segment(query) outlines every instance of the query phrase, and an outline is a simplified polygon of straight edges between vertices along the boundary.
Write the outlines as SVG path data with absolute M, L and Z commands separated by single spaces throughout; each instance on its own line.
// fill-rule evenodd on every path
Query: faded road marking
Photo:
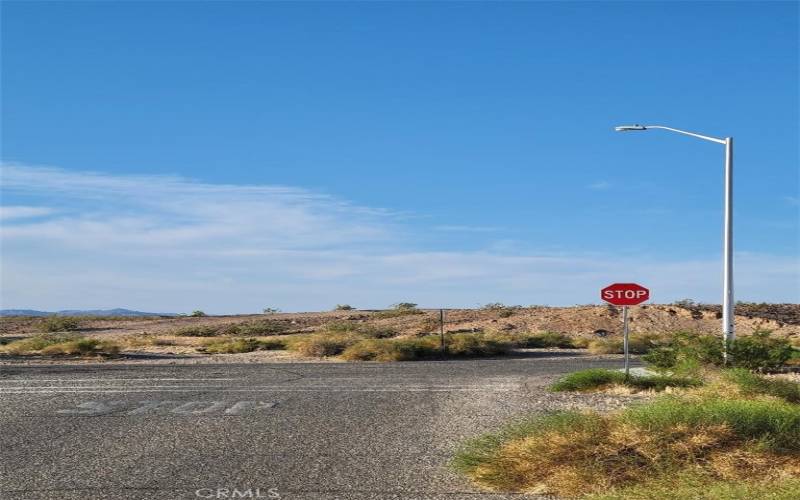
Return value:
M 77 404 L 75 408 L 71 408 L 56 410 L 56 414 L 71 416 L 95 416 L 106 415 L 116 412 L 125 411 L 124 415 L 133 416 L 159 414 L 168 414 L 188 416 L 223 415 L 240 415 L 274 407 L 278 404 L 274 402 L 248 401 L 229 402 L 221 401 L 184 401 L 162 400 L 128 401 L 113 400 L 111 401 L 90 401 Z

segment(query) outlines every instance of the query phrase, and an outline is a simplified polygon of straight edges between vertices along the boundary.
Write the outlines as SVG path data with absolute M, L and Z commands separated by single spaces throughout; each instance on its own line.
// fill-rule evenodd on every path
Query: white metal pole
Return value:
M 623 306 L 623 339 L 624 361 L 625 378 L 627 379 L 629 376 L 629 340 L 628 317 L 628 306 Z
M 724 351 L 725 363 L 729 361 L 728 350 L 729 344 L 734 341 L 735 336 L 734 323 L 733 263 L 733 215 L 732 211 L 733 195 L 733 138 L 728 136 L 725 140 L 725 176 L 724 199 L 724 214 L 723 285 L 722 320 L 724 343 Z

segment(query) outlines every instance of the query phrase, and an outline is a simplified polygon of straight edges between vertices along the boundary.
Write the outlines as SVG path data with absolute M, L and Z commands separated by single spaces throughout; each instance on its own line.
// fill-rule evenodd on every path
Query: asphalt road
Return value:
M 550 401 L 544 387 L 558 374 L 591 366 L 618 366 L 620 361 L 583 358 L 532 357 L 507 359 L 379 364 L 322 364 L 179 365 L 165 366 L 98 364 L 94 365 L 0 366 L 0 499 L 142 499 L 271 498 L 311 500 L 515 498 L 477 491 L 446 466 L 456 445 L 463 439 L 494 428 L 517 415 L 549 409 Z

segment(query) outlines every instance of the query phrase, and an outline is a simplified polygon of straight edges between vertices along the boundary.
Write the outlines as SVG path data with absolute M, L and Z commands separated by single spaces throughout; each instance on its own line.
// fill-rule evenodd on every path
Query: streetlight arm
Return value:
M 726 140 L 709 136 L 707 136 L 691 132 L 673 128 L 664 126 L 650 125 L 645 125 L 643 129 L 662 129 L 667 130 L 686 135 L 722 144 L 726 144 Z

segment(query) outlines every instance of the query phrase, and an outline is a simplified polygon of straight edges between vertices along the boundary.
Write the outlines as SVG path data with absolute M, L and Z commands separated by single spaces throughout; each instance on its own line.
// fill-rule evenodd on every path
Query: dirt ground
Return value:
M 126 341 L 144 336 L 172 339 L 172 345 L 140 347 L 145 351 L 179 353 L 196 352 L 197 340 L 173 335 L 177 330 L 191 326 L 218 326 L 269 321 L 278 326 L 282 334 L 311 333 L 321 329 L 330 322 L 345 322 L 394 329 L 404 336 L 439 332 L 438 311 L 425 310 L 419 313 L 387 318 L 377 311 L 342 311 L 194 317 L 151 317 L 79 318 L 78 333 L 84 336 Z M 599 336 L 613 337 L 621 334 L 621 310 L 612 306 L 593 306 L 541 307 L 449 310 L 445 312 L 445 332 L 504 331 L 514 333 L 558 332 L 577 337 L 592 338 Z M 631 333 L 651 333 L 660 334 L 678 331 L 693 331 L 701 333 L 716 334 L 720 329 L 719 310 L 711 306 L 642 305 L 630 308 Z M 781 304 L 745 309 L 743 314 L 736 316 L 737 335 L 747 335 L 757 330 L 770 330 L 775 335 L 789 338 L 800 342 L 800 304 Z M 0 321 L 0 337 L 6 341 L 41 333 L 42 318 L 24 317 L 2 317 Z

